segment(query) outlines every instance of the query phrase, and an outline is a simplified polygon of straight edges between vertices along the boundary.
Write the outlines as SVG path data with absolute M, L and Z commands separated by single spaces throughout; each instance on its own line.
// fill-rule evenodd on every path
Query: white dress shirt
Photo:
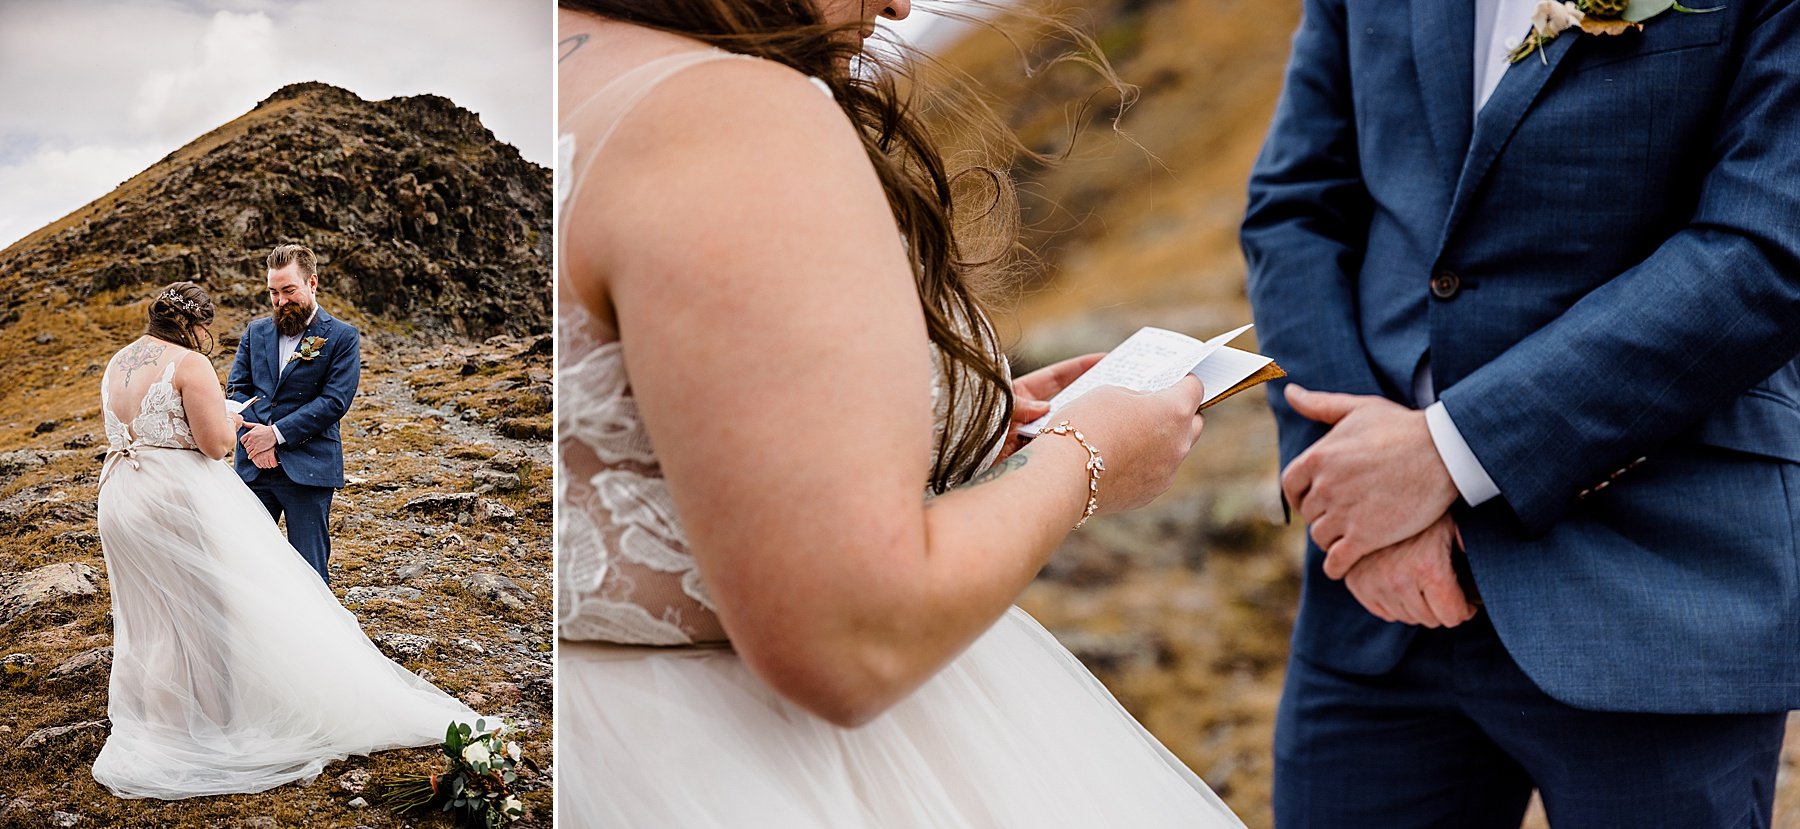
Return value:
M 1480 111 L 1498 85 L 1508 66 L 1506 55 L 1522 41 L 1530 26 L 1530 18 L 1537 0 L 1476 0 L 1472 59 L 1474 85 L 1472 119 L 1478 118 Z M 1428 355 L 1415 374 L 1413 388 L 1415 400 L 1426 408 L 1426 421 L 1434 444 L 1462 498 L 1471 505 L 1480 504 L 1500 494 L 1499 489 L 1461 435 L 1444 405 L 1437 401 Z
M 294 361 L 293 356 L 305 334 L 305 328 L 300 333 L 292 336 L 278 335 L 279 361 L 278 374 L 284 375 Z M 278 445 L 286 442 L 278 427 L 270 424 Z M 318 314 L 318 307 L 315 303 L 313 311 L 307 321 L 308 328 L 312 325 Z
M 1474 88 L 1472 117 L 1477 115 L 1498 84 L 1509 65 L 1506 55 L 1522 42 L 1530 29 L 1530 20 L 1538 0 L 1475 0 L 1475 30 L 1473 48 Z

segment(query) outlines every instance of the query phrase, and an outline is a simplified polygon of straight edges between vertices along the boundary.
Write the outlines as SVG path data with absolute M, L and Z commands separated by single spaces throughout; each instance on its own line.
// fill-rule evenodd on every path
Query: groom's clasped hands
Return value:
M 272 427 L 265 424 L 251 423 L 241 435 L 240 442 L 249 458 L 256 467 L 264 469 L 273 468 L 278 463 L 275 449 L 277 441 Z
M 1325 575 L 1342 580 L 1364 608 L 1383 620 L 1434 627 L 1453 627 L 1475 616 L 1475 608 L 1459 585 L 1451 555 L 1459 536 L 1448 510 L 1459 494 L 1434 445 L 1424 414 L 1378 396 L 1311 391 L 1290 383 L 1285 398 L 1298 414 L 1331 427 L 1329 432 L 1291 462 L 1280 481 L 1287 500 L 1308 522 L 1313 540 L 1326 552 Z

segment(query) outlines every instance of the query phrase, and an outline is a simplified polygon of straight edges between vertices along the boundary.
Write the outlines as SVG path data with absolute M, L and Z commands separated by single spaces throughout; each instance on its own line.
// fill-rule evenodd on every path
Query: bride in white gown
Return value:
M 1098 355 L 1064 362 L 1012 382 L 972 288 L 980 270 L 957 259 L 968 215 L 956 212 L 933 142 L 881 86 L 844 71 L 878 14 L 905 16 L 907 1 L 746 2 L 742 0 L 564 0 L 561 14 L 558 346 L 559 824 L 577 827 L 969 827 L 1241 827 L 1228 808 L 1149 733 L 1043 628 L 1010 604 L 1079 519 L 1143 505 L 1166 489 L 1200 432 L 1198 380 L 1149 396 L 1101 388 L 1064 410 L 1078 434 L 1048 434 L 1005 456 L 1008 421 L 1026 422 Z
M 381 655 L 321 580 L 287 542 L 256 497 L 222 459 L 231 452 L 241 420 L 229 413 L 212 363 L 195 349 L 213 316 L 213 305 L 201 287 L 184 282 L 171 285 L 151 302 L 146 334 L 111 357 L 102 382 L 102 407 L 109 447 L 98 496 L 98 527 L 110 584 L 114 641 L 108 704 L 111 732 L 91 771 L 95 779 L 120 797 L 172 799 L 266 789 L 316 777 L 327 763 L 354 754 L 440 742 L 450 721 L 474 722 L 470 708 Z

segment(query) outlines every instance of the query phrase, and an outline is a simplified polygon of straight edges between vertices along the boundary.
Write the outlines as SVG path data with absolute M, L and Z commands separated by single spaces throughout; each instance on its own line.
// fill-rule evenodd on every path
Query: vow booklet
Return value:
M 225 409 L 228 414 L 240 414 L 243 410 L 256 401 L 259 397 L 253 397 L 245 401 L 241 402 L 226 399 L 224 402 Z
M 1164 329 L 1146 326 L 1132 335 L 1051 400 L 1049 414 L 1020 428 L 1021 433 L 1032 434 L 1057 421 L 1060 410 L 1085 392 L 1102 385 L 1115 385 L 1142 392 L 1160 391 L 1173 385 L 1185 374 L 1194 374 L 1205 386 L 1200 410 L 1244 390 L 1287 374 L 1268 357 L 1230 347 L 1226 344 L 1254 326 L 1246 325 L 1204 341 Z

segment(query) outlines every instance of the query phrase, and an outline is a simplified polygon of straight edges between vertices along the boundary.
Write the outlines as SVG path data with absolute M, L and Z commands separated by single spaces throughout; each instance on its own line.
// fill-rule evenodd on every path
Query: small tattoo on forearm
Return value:
M 567 58 L 587 42 L 590 36 L 587 34 L 577 34 L 559 41 L 559 46 L 562 50 L 558 60 L 558 64 Z
M 996 480 L 1009 472 L 1024 467 L 1028 461 L 1028 456 L 1024 450 L 1020 450 L 999 463 L 995 464 L 972 478 L 964 487 L 973 487 Z

